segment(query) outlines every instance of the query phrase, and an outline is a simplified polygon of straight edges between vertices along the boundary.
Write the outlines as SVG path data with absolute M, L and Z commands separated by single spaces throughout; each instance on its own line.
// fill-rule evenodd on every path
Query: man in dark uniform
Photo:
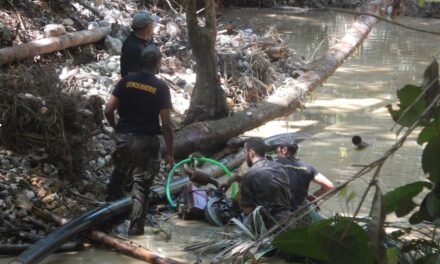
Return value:
M 128 177 L 132 175 L 133 182 L 132 186 L 133 206 L 131 214 L 131 222 L 129 228 L 129 235 L 140 235 L 144 233 L 144 224 L 147 208 L 150 188 L 159 169 L 159 151 L 160 145 L 158 136 L 162 130 L 165 141 L 167 153 L 165 159 L 170 166 L 174 163 L 173 152 L 173 131 L 174 127 L 171 120 L 170 113 L 172 106 L 169 88 L 164 82 L 155 77 L 160 68 L 162 54 L 156 46 L 150 45 L 141 52 L 142 62 L 142 71 L 128 75 L 119 81 L 108 101 L 105 111 L 106 118 L 111 126 L 115 128 L 116 148 L 112 155 L 114 166 L 114 170 L 110 178 L 107 188 L 107 201 L 115 200 L 124 196 L 124 190 Z M 119 119 L 116 126 L 114 112 L 117 108 Z M 160 117 L 162 127 L 159 124 Z
M 247 164 L 250 168 L 240 179 L 240 198 L 239 203 L 240 207 L 246 215 L 251 213 L 257 206 L 263 206 L 277 222 L 288 216 L 289 212 L 291 208 L 290 203 L 289 184 L 288 177 L 282 166 L 278 163 L 264 159 L 266 145 L 262 139 L 253 137 L 248 139 L 245 144 L 245 157 Z M 275 224 L 273 220 L 265 217 L 265 225 L 269 228 Z
M 310 198 L 315 198 L 334 188 L 333 183 L 316 169 L 316 168 L 295 157 L 298 150 L 298 146 L 293 138 L 283 137 L 276 144 L 275 151 L 278 157 L 277 162 L 283 165 L 287 172 L 289 177 L 290 186 L 291 204 L 293 210 L 298 209 L 304 202 L 308 196 L 308 192 L 309 186 L 312 181 L 320 185 L 322 187 L 314 193 Z
M 153 43 L 152 39 L 154 27 L 154 22 L 152 16 L 149 12 L 145 11 L 141 11 L 134 16 L 132 22 L 131 26 L 133 30 L 124 42 L 122 47 L 120 61 L 121 76 L 123 77 L 130 73 L 134 73 L 140 71 L 142 67 L 141 57 L 141 53 L 144 48 L 148 45 Z

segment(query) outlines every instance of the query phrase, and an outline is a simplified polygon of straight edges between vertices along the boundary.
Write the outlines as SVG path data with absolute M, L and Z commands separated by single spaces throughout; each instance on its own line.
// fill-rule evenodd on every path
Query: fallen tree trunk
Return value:
M 184 128 L 176 133 L 174 144 L 175 157 L 183 157 L 195 151 L 211 150 L 220 146 L 225 143 L 228 139 L 250 130 L 256 128 L 273 119 L 284 116 L 291 113 L 296 109 L 300 107 L 304 98 L 336 71 L 336 70 L 356 49 L 364 40 L 378 19 L 372 16 L 367 16 L 363 15 L 358 18 L 343 38 L 343 39 L 329 49 L 327 53 L 316 68 L 309 71 L 303 74 L 297 79 L 293 79 L 288 83 L 278 88 L 276 92 L 265 101 L 257 104 L 253 107 L 248 108 L 229 117 L 219 120 L 201 122 L 192 124 Z
M 70 33 L 57 37 L 46 38 L 6 48 L 0 49 L 0 65 L 20 60 L 42 54 L 45 54 L 64 49 L 80 45 L 97 42 L 112 31 L 110 26 L 105 27 L 101 27 L 94 29 Z

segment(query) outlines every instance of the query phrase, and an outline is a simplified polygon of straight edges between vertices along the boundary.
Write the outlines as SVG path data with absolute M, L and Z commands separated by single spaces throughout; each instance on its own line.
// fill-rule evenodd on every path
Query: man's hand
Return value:
M 218 189 L 224 193 L 226 193 L 229 188 L 230 188 L 231 184 L 230 182 L 229 184 L 229 180 L 224 183 L 220 184 Z
M 174 159 L 173 155 L 168 154 L 167 153 L 165 157 L 166 169 L 169 170 L 173 167 L 175 162 Z

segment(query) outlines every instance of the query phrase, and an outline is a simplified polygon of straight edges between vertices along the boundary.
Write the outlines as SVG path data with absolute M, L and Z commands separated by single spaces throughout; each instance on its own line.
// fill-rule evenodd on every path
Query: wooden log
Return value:
M 116 250 L 121 253 L 146 262 L 154 264 L 182 264 L 184 263 L 176 260 L 161 256 L 154 252 L 147 249 L 140 245 L 130 241 L 124 240 L 118 238 L 100 231 L 93 230 L 85 233 L 86 236 L 92 240 L 103 244 L 107 246 Z M 70 221 L 60 217 L 50 212 L 36 208 L 34 208 L 34 212 L 38 214 L 39 217 L 43 217 L 47 219 L 55 222 L 62 225 Z
M 176 132 L 174 143 L 174 152 L 176 157 L 184 157 L 195 151 L 207 151 L 224 146 L 225 142 L 229 139 L 242 133 L 258 127 L 271 120 L 287 115 L 300 108 L 305 97 L 316 89 L 321 84 L 331 76 L 336 70 L 361 44 L 368 35 L 373 26 L 377 23 L 378 19 L 373 16 L 363 15 L 358 17 L 344 37 L 336 44 L 329 49 L 327 53 L 316 67 L 294 79 L 290 82 L 280 87 L 264 102 L 258 103 L 229 117 L 218 120 L 199 122 L 189 125 Z
M 97 42 L 112 31 L 110 26 L 105 27 L 101 27 L 94 29 L 70 33 L 57 37 L 46 38 L 6 48 L 0 49 L 0 65 L 20 60 L 42 54 L 45 54 L 64 49 L 80 45 Z

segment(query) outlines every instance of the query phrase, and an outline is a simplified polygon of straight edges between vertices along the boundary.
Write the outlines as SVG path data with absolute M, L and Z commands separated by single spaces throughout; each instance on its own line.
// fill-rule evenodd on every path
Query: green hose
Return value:
M 168 174 L 167 177 L 165 189 L 168 202 L 172 208 L 176 208 L 177 206 L 174 202 L 171 196 L 170 189 L 170 184 L 171 178 L 174 174 L 175 170 L 182 165 L 190 162 L 195 161 L 194 160 L 207 162 L 216 165 L 222 169 L 231 179 L 232 175 L 232 174 L 230 170 L 221 163 L 215 160 L 203 157 L 191 157 L 193 158 L 188 158 L 181 161 L 174 165 L 173 167 Z M 235 183 L 234 183 L 231 190 L 232 194 L 231 197 L 235 197 Z

